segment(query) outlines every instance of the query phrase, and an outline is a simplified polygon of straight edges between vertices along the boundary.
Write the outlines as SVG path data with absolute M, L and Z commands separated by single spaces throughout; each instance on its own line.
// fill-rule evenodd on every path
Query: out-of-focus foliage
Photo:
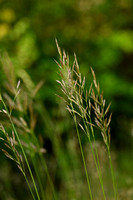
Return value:
M 0 0 L 0 53 L 7 52 L 12 61 L 14 70 L 15 77 L 23 81 L 31 96 L 35 85 L 41 80 L 45 81 L 36 98 L 40 103 L 35 103 L 35 108 L 38 113 L 38 117 L 36 131 L 39 136 L 40 132 L 44 138 L 44 147 L 51 153 L 56 151 L 56 156 L 58 155 L 59 162 L 63 162 L 64 168 L 69 168 L 66 164 L 66 159 L 62 159 L 65 154 L 65 148 L 61 153 L 58 147 L 64 145 L 69 149 L 73 140 L 71 140 L 73 132 L 71 119 L 64 109 L 64 105 L 54 94 L 59 92 L 55 81 L 58 75 L 57 73 L 58 67 L 54 61 L 58 56 L 54 38 L 57 38 L 60 45 L 68 51 L 71 56 L 76 52 L 81 71 L 87 77 L 89 83 L 90 70 L 90 66 L 94 67 L 95 72 L 103 90 L 106 101 L 112 101 L 112 109 L 113 113 L 111 134 L 116 148 L 122 150 L 126 148 L 131 147 L 133 138 L 133 70 L 133 0 L 117 0 L 113 1 L 105 0 L 69 0 L 65 1 L 59 0 Z M 3 92 L 7 78 L 4 73 L 0 64 L 0 82 Z M 54 143 L 52 140 L 55 135 L 63 140 L 65 144 L 60 143 L 60 139 L 54 139 Z M 68 182 L 68 171 L 66 170 L 64 174 Z M 120 157 L 119 163 L 123 163 Z M 130 185 L 127 180 L 127 185 Z M 58 177 L 62 175 L 60 173 Z
M 126 126 L 120 127 L 119 124 L 119 117 L 125 121 L 131 117 L 133 113 L 132 105 L 133 95 L 133 86 L 132 82 L 133 74 L 132 64 L 133 44 L 133 24 L 132 20 L 133 16 L 133 2 L 130 0 L 125 1 L 123 0 L 110 1 L 106 0 L 89 0 L 91 1 L 81 0 L 77 1 L 73 0 L 63 1 L 59 0 L 53 1 L 43 0 L 35 1 L 1 0 L 0 5 L 0 42 L 1 50 L 7 51 L 12 58 L 15 66 L 15 73 L 24 80 L 27 81 L 27 85 L 30 87 L 31 82 L 27 72 L 31 75 L 32 79 L 36 82 L 42 78 L 45 82 L 45 83 L 40 93 L 41 97 L 44 101 L 49 101 L 53 104 L 56 104 L 52 97 L 55 90 L 55 79 L 57 75 L 56 71 L 57 67 L 53 61 L 53 58 L 56 58 L 57 54 L 55 43 L 55 37 L 58 39 L 60 44 L 68 51 L 72 53 L 75 51 L 80 62 L 82 73 L 87 74 L 89 70 L 89 66 L 93 66 L 107 98 L 113 101 L 112 109 L 116 114 L 116 118 L 113 126 L 114 138 L 120 131 L 122 136 L 127 134 L 130 137 L 131 130 L 127 131 Z

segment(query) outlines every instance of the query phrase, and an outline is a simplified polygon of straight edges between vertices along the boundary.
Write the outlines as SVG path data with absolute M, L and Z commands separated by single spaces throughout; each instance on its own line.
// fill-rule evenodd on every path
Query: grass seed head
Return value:
M 111 103 L 105 109 L 105 100 L 103 97 L 103 92 L 100 93 L 100 86 L 98 82 L 97 84 L 96 76 L 94 71 L 91 67 L 92 78 L 93 76 L 93 81 L 90 85 L 89 90 L 85 90 L 85 76 L 82 80 L 82 78 L 77 60 L 75 52 L 74 55 L 74 61 L 72 66 L 70 66 L 69 58 L 68 54 L 67 56 L 64 50 L 62 54 L 62 52 L 56 40 L 57 48 L 60 56 L 60 60 L 59 64 L 57 61 L 59 68 L 60 66 L 60 76 L 61 80 L 57 80 L 57 81 L 61 86 L 63 92 L 67 101 L 67 109 L 71 114 L 75 114 L 81 118 L 81 119 L 85 119 L 86 124 L 99 129 L 103 138 L 104 143 L 107 145 L 111 144 L 110 143 L 110 131 L 109 127 L 111 120 L 111 115 L 107 117 Z M 92 121 L 92 117 L 91 112 L 92 108 L 94 111 L 94 119 L 95 123 L 93 125 Z M 80 124 L 78 125 L 82 128 L 81 129 L 85 131 L 84 127 Z

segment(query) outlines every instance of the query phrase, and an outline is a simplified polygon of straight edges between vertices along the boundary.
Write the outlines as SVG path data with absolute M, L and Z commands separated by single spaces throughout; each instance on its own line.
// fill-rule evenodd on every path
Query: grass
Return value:
M 2 59 L 3 68 L 6 73 L 8 81 L 10 85 L 7 84 L 7 88 L 9 93 L 4 93 L 5 101 L 1 94 L 0 99 L 2 104 L 1 113 L 6 119 L 6 126 L 4 121 L 1 123 L 0 129 L 3 134 L 1 138 L 0 138 L 4 146 L 2 150 L 6 156 L 15 162 L 22 173 L 26 181 L 30 191 L 33 199 L 45 199 L 44 189 L 41 176 L 36 165 L 38 164 L 35 161 L 37 156 L 39 158 L 50 185 L 51 189 L 54 199 L 56 199 L 56 192 L 55 194 L 53 183 L 49 174 L 48 168 L 43 155 L 45 153 L 45 149 L 41 147 L 41 146 L 35 134 L 34 129 L 36 121 L 32 105 L 33 95 L 31 99 L 26 91 L 21 92 L 20 85 L 20 80 L 16 83 L 16 76 L 9 76 L 10 69 L 14 75 L 13 68 L 7 56 L 6 59 Z M 41 86 L 41 81 L 37 86 L 32 93 L 35 95 Z M 27 115 L 29 111 L 30 115 L 29 121 L 26 121 Z M 31 158 L 33 169 L 30 165 L 29 157 Z M 28 99 L 29 103 L 24 101 Z M 33 186 L 32 188 L 30 182 L 32 182 Z M 15 110 L 16 114 L 12 114 Z M 29 174 L 31 179 L 29 181 Z M 23 133 L 23 139 L 21 136 Z M 26 103 L 26 108 L 24 107 Z M 26 112 L 26 117 L 24 116 Z M 36 174 L 36 178 L 34 177 Z
M 19 135 L 16 129 L 12 119 L 11 116 L 11 111 L 8 111 L 8 109 L 2 97 L 1 96 L 1 100 L 3 104 L 4 108 L 4 109 L 0 111 L 7 115 L 11 124 L 12 130 L 12 137 L 9 137 L 8 133 L 7 133 L 2 125 L 1 126 L 1 130 L 4 134 L 5 135 L 5 139 L 1 138 L 5 143 L 5 146 L 9 149 L 11 150 L 14 155 L 14 157 L 9 153 L 3 149 L 2 149 L 6 156 L 11 159 L 17 163 L 17 165 L 23 174 L 28 186 L 32 196 L 34 200 L 36 199 L 35 195 L 33 193 L 30 185 L 26 175 L 25 172 L 23 161 L 23 159 L 21 155 L 18 152 L 15 147 L 15 142 L 16 144 L 15 136 L 17 139 L 17 141 L 20 148 L 25 161 L 30 175 L 33 183 L 36 194 L 38 200 L 40 200 L 40 197 L 36 184 L 31 168 L 25 152 L 20 139 L 19 136 Z M 51 181 L 46 165 L 45 161 L 44 164 L 45 170 L 48 176 L 48 178 L 50 182 L 53 192 L 54 192 L 53 186 L 51 182 Z M 42 189 L 42 186 L 39 177 L 38 172 L 35 166 L 34 161 L 33 164 L 33 165 L 41 187 Z M 42 196 L 44 196 L 43 191 L 44 190 L 40 190 L 42 191 Z M 54 195 L 55 198 L 55 193 L 53 193 Z M 31 160 L 33 161 L 33 159 Z
M 4 147 L 2 149 L 5 155 L 9 158 L 14 161 L 22 173 L 26 181 L 32 197 L 34 200 L 37 199 L 60 199 L 60 195 L 56 191 L 53 177 L 51 177 L 44 154 L 45 150 L 41 145 L 39 140 L 35 132 L 36 118 L 34 114 L 32 99 L 40 88 L 43 83 L 39 83 L 32 93 L 32 98 L 28 95 L 25 98 L 26 92 L 20 91 L 20 81 L 16 82 L 16 78 L 14 76 L 9 76 L 10 70 L 6 67 L 7 63 L 10 64 L 6 56 L 6 60 L 2 60 L 3 67 L 6 72 L 8 83 L 6 90 L 9 90 L 10 96 L 8 93 L 4 93 L 0 98 L 3 105 L 1 109 L 1 114 L 7 119 L 8 123 L 2 122 L 0 129 L 3 134 L 0 139 Z M 111 115 L 107 114 L 109 113 L 110 104 L 106 106 L 105 100 L 96 79 L 95 73 L 91 67 L 91 71 L 93 80 L 89 87 L 86 84 L 85 77 L 82 78 L 76 56 L 74 54 L 74 62 L 70 67 L 69 57 L 64 51 L 62 52 L 56 40 L 57 47 L 60 57 L 59 63 L 56 61 L 60 69 L 60 80 L 57 80 L 61 87 L 63 93 L 61 98 L 64 100 L 68 110 L 71 114 L 74 120 L 79 146 L 87 182 L 88 194 L 85 198 L 92 200 L 96 199 L 94 192 L 90 175 L 91 169 L 88 168 L 88 163 L 86 159 L 86 155 L 82 141 L 81 131 L 83 132 L 87 140 L 87 144 L 90 149 L 90 152 L 92 156 L 101 189 L 101 198 L 105 200 L 110 198 L 106 190 L 106 183 L 104 183 L 102 168 L 102 164 L 99 157 L 99 150 L 97 147 L 97 140 L 96 134 L 101 134 L 101 137 L 106 148 L 106 152 L 108 156 L 111 172 L 114 195 L 113 199 L 117 200 L 118 196 L 116 183 L 113 168 L 110 150 L 110 129 Z M 57 137 L 53 138 L 53 132 L 55 135 L 56 131 L 53 122 L 48 119 L 50 125 L 49 134 L 53 142 L 54 152 L 56 156 L 59 167 L 59 170 L 62 170 L 64 181 L 69 179 L 67 169 L 68 171 L 69 160 L 65 159 L 65 151 L 63 151 L 61 142 Z M 65 186 L 68 190 L 68 198 L 74 194 L 69 186 Z M 43 180 L 47 178 L 49 185 L 48 189 L 46 188 L 47 182 L 45 185 Z M 30 113 L 30 119 L 26 121 L 27 113 Z M 78 155 L 72 154 L 76 156 L 74 161 L 78 163 Z M 38 165 L 43 167 L 43 171 L 40 172 Z M 49 191 L 52 191 L 52 196 L 48 195 Z M 67 199 L 64 194 L 63 198 Z M 44 109 L 44 113 L 48 112 Z M 39 163 L 35 161 L 39 159 Z M 82 189 L 80 194 L 82 197 Z M 44 121 L 46 120 L 43 114 Z M 45 177 L 43 173 L 47 174 Z M 55 175 L 55 181 L 56 179 L 56 173 Z
M 56 40 L 57 47 L 60 57 L 59 63 L 57 63 L 60 69 L 60 80 L 56 81 L 61 85 L 62 91 L 65 96 L 65 103 L 66 101 L 68 111 L 72 114 L 75 123 L 77 135 L 80 147 L 82 157 L 86 176 L 88 186 L 89 194 L 91 200 L 93 199 L 92 194 L 89 178 L 86 165 L 85 159 L 78 128 L 78 124 L 88 138 L 91 149 L 95 163 L 100 182 L 101 187 L 103 194 L 103 199 L 107 199 L 104 188 L 103 181 L 99 159 L 97 150 L 95 142 L 95 139 L 94 128 L 98 128 L 100 132 L 107 150 L 110 166 L 112 178 L 114 193 L 114 199 L 118 199 L 116 186 L 114 174 L 111 157 L 110 150 L 110 129 L 109 125 L 110 125 L 112 113 L 108 118 L 108 113 L 111 103 L 106 108 L 105 104 L 105 100 L 102 92 L 100 94 L 100 87 L 97 82 L 95 74 L 92 68 L 91 69 L 93 80 L 88 90 L 85 87 L 85 76 L 83 79 L 80 72 L 78 63 L 75 54 L 74 56 L 75 58 L 72 67 L 70 66 L 69 61 L 69 56 L 63 50 L 63 54 Z M 83 125 L 77 122 L 77 117 L 81 120 Z M 91 137 L 93 138 L 94 146 L 92 146 L 92 142 Z M 92 122 L 94 118 L 94 123 Z

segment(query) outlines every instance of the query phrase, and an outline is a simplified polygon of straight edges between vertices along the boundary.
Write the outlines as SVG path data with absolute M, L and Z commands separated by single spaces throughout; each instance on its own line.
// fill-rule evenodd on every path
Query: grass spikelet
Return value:
M 103 97 L 103 92 L 100 93 L 100 86 L 96 79 L 96 76 L 93 69 L 91 67 L 92 78 L 93 76 L 93 81 L 87 91 L 86 89 L 85 76 L 82 80 L 82 78 L 76 56 L 74 53 L 74 61 L 72 66 L 69 65 L 69 58 L 63 50 L 63 58 L 62 56 L 60 48 L 56 40 L 57 47 L 60 57 L 60 61 L 58 64 L 60 68 L 60 79 L 61 80 L 57 81 L 60 85 L 63 92 L 63 97 L 66 101 L 68 110 L 73 116 L 75 123 L 78 138 L 82 157 L 87 180 L 90 197 L 92 200 L 94 195 L 92 195 L 90 183 L 86 165 L 85 159 L 81 142 L 77 124 L 77 117 L 79 117 L 83 125 L 80 123 L 78 123 L 80 128 L 81 128 L 88 138 L 91 149 L 99 178 L 103 195 L 104 200 L 107 199 L 104 188 L 100 164 L 95 140 L 95 135 L 94 128 L 100 130 L 103 141 L 105 143 L 109 158 L 113 183 L 114 192 L 115 200 L 117 199 L 116 186 L 115 182 L 110 153 L 110 129 L 109 125 L 110 125 L 112 113 L 108 118 L 108 114 L 111 103 L 105 108 L 105 100 Z M 94 142 L 93 146 L 90 136 L 91 134 Z M 91 113 L 93 109 L 94 117 Z

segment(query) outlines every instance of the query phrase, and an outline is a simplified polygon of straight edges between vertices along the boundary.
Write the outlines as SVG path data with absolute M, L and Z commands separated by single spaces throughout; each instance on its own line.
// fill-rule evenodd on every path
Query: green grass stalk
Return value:
M 57 200 L 55 189 L 51 178 L 49 173 L 45 159 L 44 159 L 42 154 L 40 152 L 40 157 L 45 171 L 48 178 L 49 183 L 53 194 L 54 200 Z
M 118 198 L 117 192 L 117 188 L 115 179 L 113 167 L 112 162 L 110 151 L 109 145 L 107 145 L 107 148 L 109 161 L 111 173 L 113 185 L 114 194 L 115 200 L 119 199 Z
M 36 200 L 31 188 L 31 187 L 27 178 L 25 174 L 25 173 L 22 172 L 27 183 L 29 189 L 31 193 L 33 200 Z
M 86 164 L 85 159 L 85 158 L 82 146 L 80 137 L 78 128 L 77 123 L 76 116 L 73 112 L 73 116 L 75 124 L 77 134 L 78 140 L 80 147 L 81 154 L 84 166 L 86 177 L 89 191 L 90 197 L 91 200 L 93 200 L 91 188 L 89 178 Z M 73 108 L 72 101 L 71 104 L 72 110 L 75 110 Z
M 106 200 L 106 195 L 105 194 L 103 182 L 102 177 L 101 170 L 100 166 L 99 159 L 96 146 L 95 143 L 95 137 L 93 132 L 92 136 L 93 134 L 95 152 L 94 153 L 94 150 L 93 149 L 91 139 L 89 134 L 87 126 L 85 122 L 85 119 L 83 118 L 84 125 L 86 130 L 87 136 L 89 140 L 90 145 L 93 157 L 95 164 L 98 174 L 102 190 L 104 198 L 104 200 Z M 96 155 L 95 157 L 95 153 L 96 152 Z
M 36 166 L 36 164 L 35 160 L 33 156 L 31 156 L 31 158 L 33 165 L 37 178 L 38 182 L 40 187 L 41 193 L 43 200 L 45 200 L 45 198 L 44 189 L 39 175 L 38 170 Z
M 94 151 L 93 149 L 91 140 L 88 129 L 86 122 L 88 121 L 86 115 L 84 116 L 86 117 L 82 116 L 82 117 L 84 125 L 86 130 L 87 136 L 89 140 L 90 145 L 93 157 L 95 164 L 98 174 L 102 190 L 104 198 L 104 200 L 106 200 L 106 197 L 104 187 L 102 175 L 101 168 L 99 160 L 99 158 L 96 146 L 96 142 L 93 128 L 91 124 L 92 124 L 91 118 L 89 113 L 88 115 L 90 122 L 90 128 L 92 135 L 94 143 Z M 85 99 L 84 99 L 86 103 L 87 105 L 87 100 Z M 81 102 L 80 102 L 81 104 L 83 103 Z M 96 153 L 96 157 L 95 155 Z M 85 93 L 84 94 L 85 96 Z
M 50 176 L 46 162 L 42 153 L 42 152 L 39 151 L 39 156 L 43 165 L 44 169 L 45 172 L 48 178 L 49 183 L 53 194 L 54 199 L 57 200 L 56 194 L 55 190 L 54 185 Z M 40 149 L 38 140 L 35 135 L 33 131 L 32 132 L 32 133 L 37 144 L 38 151 Z M 41 184 L 41 179 L 40 182 Z
M 18 141 L 20 147 L 24 157 L 26 163 L 31 177 L 35 190 L 38 200 L 40 200 L 40 198 L 37 187 L 35 181 L 35 180 L 32 173 L 28 160 L 23 147 L 20 140 L 19 136 L 12 120 L 10 113 L 9 114 L 8 109 L 4 101 L 3 102 L 3 98 L 1 96 L 1 100 L 5 109 L 7 113 L 11 124 L 14 132 Z

